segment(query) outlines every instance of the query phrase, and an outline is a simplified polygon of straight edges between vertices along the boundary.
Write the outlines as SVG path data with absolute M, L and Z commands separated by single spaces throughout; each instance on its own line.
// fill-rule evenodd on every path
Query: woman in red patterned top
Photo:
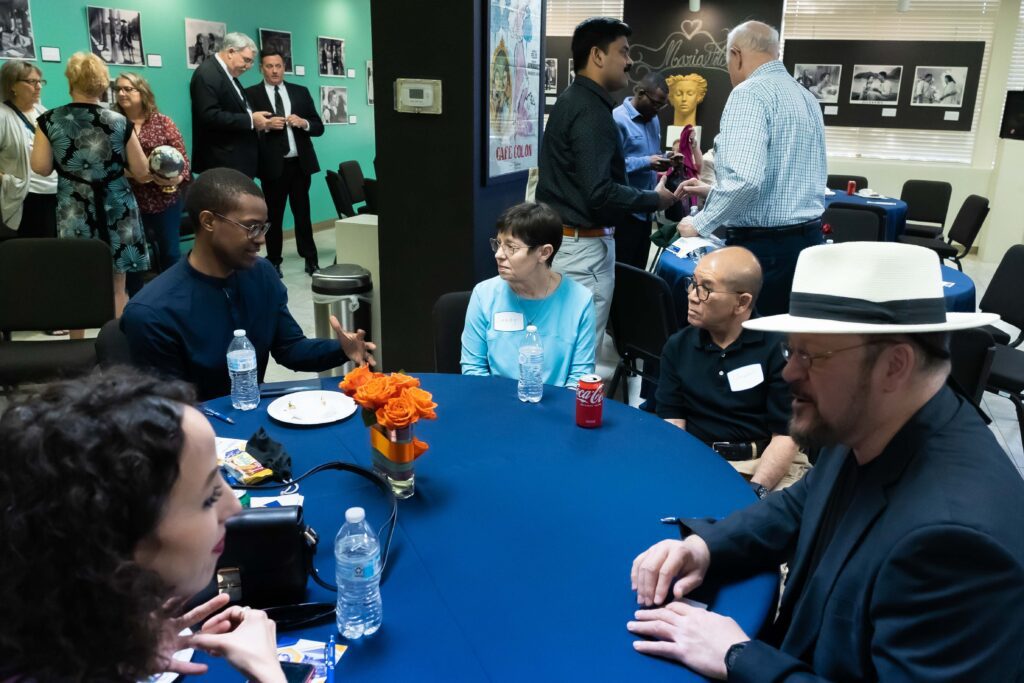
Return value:
M 114 109 L 125 116 L 131 123 L 147 157 L 157 146 L 168 145 L 176 148 L 185 160 L 184 169 L 179 177 L 168 180 L 150 174 L 140 177 L 128 177 L 139 206 L 142 222 L 149 239 L 157 243 L 160 263 L 153 262 L 159 271 L 164 271 L 180 259 L 180 227 L 182 211 L 182 184 L 190 180 L 190 165 L 181 133 L 172 120 L 158 111 L 153 93 L 147 81 L 141 76 L 132 72 L 122 72 L 115 82 L 116 101 Z M 138 288 L 129 285 L 130 294 Z

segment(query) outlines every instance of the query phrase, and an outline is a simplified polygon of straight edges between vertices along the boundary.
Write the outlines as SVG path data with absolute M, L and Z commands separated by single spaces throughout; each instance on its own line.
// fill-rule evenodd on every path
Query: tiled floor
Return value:
M 314 336 L 313 306 L 310 279 L 303 271 L 304 262 L 296 253 L 294 240 L 286 239 L 284 243 L 284 261 L 283 265 L 284 281 L 289 291 L 289 307 L 297 322 L 308 336 Z M 984 410 L 994 419 L 990 428 L 1019 471 L 1024 477 L 1024 450 L 1014 408 L 1009 399 L 986 392 L 983 402 Z M 964 260 L 964 270 L 975 282 L 979 302 L 991 279 L 997 264 L 982 262 L 975 255 Z M 318 231 L 315 235 L 321 267 L 332 263 L 335 255 L 335 239 L 333 229 Z M 607 379 L 613 375 L 616 359 L 610 339 L 606 337 L 605 343 L 598 356 L 598 373 Z M 266 376 L 267 381 L 312 377 L 312 374 L 295 373 L 280 366 L 271 359 Z M 639 405 L 640 380 L 634 378 L 629 385 L 630 405 Z M 45 338 L 40 334 L 18 334 L 18 338 Z M 1017 333 L 1012 327 L 1004 326 L 1013 336 Z

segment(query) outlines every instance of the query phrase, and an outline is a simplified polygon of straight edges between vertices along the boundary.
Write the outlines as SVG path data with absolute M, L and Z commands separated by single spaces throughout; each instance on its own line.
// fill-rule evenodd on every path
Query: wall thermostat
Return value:
M 410 113 L 441 114 L 442 109 L 441 104 L 442 85 L 440 80 L 398 78 L 395 82 L 395 111 Z

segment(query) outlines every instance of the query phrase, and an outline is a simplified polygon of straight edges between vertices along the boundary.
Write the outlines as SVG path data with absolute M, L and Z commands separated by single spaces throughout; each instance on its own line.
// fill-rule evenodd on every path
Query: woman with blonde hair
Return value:
M 100 99 L 109 86 L 109 73 L 103 61 L 91 53 L 77 52 L 69 59 L 65 73 L 69 84 L 71 103 L 48 111 L 39 117 L 31 159 L 32 170 L 44 176 L 55 169 L 58 175 L 57 206 L 58 237 L 100 239 L 110 246 L 113 261 L 115 301 L 115 316 L 120 317 L 127 299 L 125 288 L 125 273 L 146 271 L 150 266 L 136 199 L 123 172 L 128 168 L 133 176 L 147 175 L 148 165 L 138 138 L 125 116 L 101 106 Z M 84 330 L 72 330 L 72 338 L 82 338 Z
M 171 146 L 181 154 L 185 164 L 181 174 L 169 180 L 148 172 L 141 176 L 129 175 L 129 182 L 139 206 L 142 222 L 151 245 L 154 241 L 159 261 L 156 265 L 160 271 L 166 270 L 180 259 L 180 227 L 182 211 L 182 193 L 178 191 L 182 183 L 190 179 L 189 164 L 183 138 L 174 122 L 158 110 L 153 92 L 145 78 L 133 72 L 123 72 L 116 78 L 114 110 L 124 115 L 132 125 L 146 157 L 158 146 Z

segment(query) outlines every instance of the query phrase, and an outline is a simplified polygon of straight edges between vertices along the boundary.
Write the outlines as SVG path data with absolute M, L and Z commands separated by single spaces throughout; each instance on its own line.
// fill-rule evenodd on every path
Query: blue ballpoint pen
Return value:
M 326 671 L 326 683 L 334 683 L 335 665 L 335 656 L 336 642 L 335 637 L 332 633 L 325 647 L 324 655 Z
M 233 419 L 220 413 L 206 406 L 201 406 L 200 410 L 204 415 L 218 419 L 229 424 L 235 424 Z

